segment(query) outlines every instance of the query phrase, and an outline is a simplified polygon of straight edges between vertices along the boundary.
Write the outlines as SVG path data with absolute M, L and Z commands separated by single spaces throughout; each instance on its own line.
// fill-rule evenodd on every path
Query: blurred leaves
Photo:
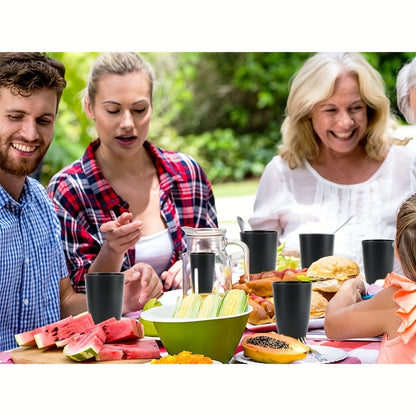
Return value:
M 277 147 L 280 141 L 280 126 L 284 116 L 290 80 L 312 52 L 282 52 L 264 53 L 260 52 L 228 53 L 152 53 L 148 52 L 142 54 L 155 68 L 154 113 L 148 139 L 160 147 L 190 154 L 202 165 L 212 182 L 234 181 L 260 176 L 265 166 L 277 152 Z M 81 103 L 81 94 L 85 86 L 90 67 L 99 52 L 55 52 L 50 54 L 63 62 L 67 69 L 66 76 L 68 84 L 62 98 L 55 131 L 55 138 L 42 166 L 41 180 L 45 185 L 53 174 L 82 155 L 89 142 L 96 137 L 94 125 L 84 114 Z M 396 108 L 395 82 L 398 70 L 414 57 L 415 53 L 379 53 L 367 52 L 363 55 L 382 73 L 394 111 L 399 115 Z

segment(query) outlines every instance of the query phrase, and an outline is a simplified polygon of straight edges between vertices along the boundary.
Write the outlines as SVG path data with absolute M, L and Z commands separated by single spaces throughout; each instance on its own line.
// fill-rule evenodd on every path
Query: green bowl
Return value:
M 162 343 L 170 355 L 178 354 L 183 351 L 202 354 L 215 360 L 227 364 L 234 354 L 245 329 L 252 308 L 249 305 L 246 312 L 239 314 L 230 316 L 200 319 L 180 319 L 172 317 L 177 305 L 167 305 L 153 308 L 141 313 L 141 317 L 146 320 L 153 322 L 155 326 Z

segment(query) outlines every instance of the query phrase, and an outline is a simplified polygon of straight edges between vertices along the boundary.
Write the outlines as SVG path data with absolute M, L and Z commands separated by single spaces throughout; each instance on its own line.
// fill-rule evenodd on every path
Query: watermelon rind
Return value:
M 71 354 L 70 352 L 65 352 L 65 347 L 64 350 L 64 355 L 65 355 L 75 361 L 81 362 L 97 356 L 98 352 L 97 350 L 92 347 L 90 347 L 85 350 L 78 353 Z
M 36 344 L 34 336 L 40 328 L 36 328 L 36 329 L 24 332 L 19 334 L 15 334 L 15 339 L 18 345 L 21 347 L 36 346 Z
M 65 346 L 63 350 L 63 354 L 69 358 L 75 361 L 84 361 L 97 356 L 103 345 L 106 339 L 106 334 L 101 326 L 98 325 L 86 333 L 76 338 L 71 342 Z

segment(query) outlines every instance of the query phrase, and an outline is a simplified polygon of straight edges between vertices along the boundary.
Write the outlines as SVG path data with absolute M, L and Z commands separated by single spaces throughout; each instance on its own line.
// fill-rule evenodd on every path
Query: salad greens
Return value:
M 287 243 L 283 243 L 278 246 L 277 251 L 277 259 L 276 270 L 281 271 L 281 270 L 290 269 L 300 269 L 301 265 L 300 262 L 300 258 L 290 256 L 286 256 L 282 255 L 282 253 L 286 244 Z

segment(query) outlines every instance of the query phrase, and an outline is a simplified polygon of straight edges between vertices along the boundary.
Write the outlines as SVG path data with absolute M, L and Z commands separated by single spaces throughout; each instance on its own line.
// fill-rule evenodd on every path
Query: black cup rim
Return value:
M 278 281 L 272 282 L 272 285 L 279 284 L 279 285 L 284 284 L 290 285 L 295 284 L 308 284 L 312 285 L 312 282 L 310 281 L 299 280 L 297 281 L 287 281 L 281 280 L 283 281 Z
M 335 236 L 335 234 L 333 233 L 303 233 L 299 234 L 299 236 Z
M 267 230 L 244 230 L 246 231 L 241 231 L 240 234 L 273 234 L 277 234 L 278 232 L 279 231 Z
M 120 272 L 94 272 L 90 273 L 86 273 L 85 276 L 86 277 L 90 276 L 95 277 L 100 276 L 98 277 L 111 276 L 120 276 L 118 277 L 124 276 L 124 273 Z
M 394 239 L 366 239 L 361 241 L 363 242 L 361 243 L 380 243 L 389 242 L 393 243 L 394 241 Z

